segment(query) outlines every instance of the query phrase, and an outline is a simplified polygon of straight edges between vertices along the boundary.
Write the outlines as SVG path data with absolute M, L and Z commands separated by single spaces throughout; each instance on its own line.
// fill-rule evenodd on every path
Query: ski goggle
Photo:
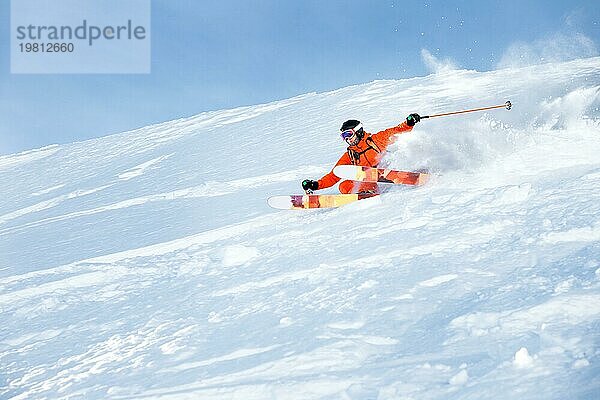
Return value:
M 343 140 L 346 140 L 351 138 L 359 131 L 363 128 L 362 124 L 360 124 L 355 127 L 356 128 L 344 130 L 340 135 Z

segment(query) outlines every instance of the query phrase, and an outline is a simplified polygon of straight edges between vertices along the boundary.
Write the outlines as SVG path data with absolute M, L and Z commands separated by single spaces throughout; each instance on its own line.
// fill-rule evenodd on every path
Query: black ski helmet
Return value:
M 343 123 L 340 129 L 341 132 L 351 129 L 355 130 L 358 137 L 361 139 L 364 137 L 364 130 L 361 122 L 358 120 L 350 119 L 352 120 L 348 120 Z

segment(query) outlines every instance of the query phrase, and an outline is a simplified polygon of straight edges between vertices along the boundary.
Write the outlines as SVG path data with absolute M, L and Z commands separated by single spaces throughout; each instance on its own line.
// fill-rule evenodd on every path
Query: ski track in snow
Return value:
M 528 399 L 596 398 L 600 390 L 600 113 L 600 58 L 489 72 L 455 71 L 401 81 L 378 81 L 320 94 L 313 93 L 269 104 L 212 112 L 89 141 L 0 157 L 0 371 L 0 397 L 15 399 L 50 398 L 178 399 L 187 398 L 391 399 L 404 398 L 451 399 L 511 398 Z M 333 210 L 283 213 L 266 207 L 268 195 L 299 192 L 299 180 L 324 175 L 344 150 L 336 133 L 340 120 L 358 116 L 370 132 L 396 124 L 409 112 L 433 113 L 472 106 L 474 97 L 485 104 L 511 99 L 515 109 L 423 122 L 393 145 L 384 162 L 402 170 L 427 167 L 435 174 L 427 185 L 417 188 L 393 188 L 384 195 Z M 316 143 L 307 154 L 306 141 Z

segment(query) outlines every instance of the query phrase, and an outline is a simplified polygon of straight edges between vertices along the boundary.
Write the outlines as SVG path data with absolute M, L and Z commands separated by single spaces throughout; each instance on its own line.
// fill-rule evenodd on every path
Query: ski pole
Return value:
M 494 109 L 499 108 L 506 108 L 507 110 L 511 110 L 512 104 L 509 100 L 505 103 L 506 104 L 473 109 L 460 111 L 459 111 L 444 113 L 425 116 L 420 116 L 421 119 L 438 117 L 452 115 L 472 112 L 479 111 Z

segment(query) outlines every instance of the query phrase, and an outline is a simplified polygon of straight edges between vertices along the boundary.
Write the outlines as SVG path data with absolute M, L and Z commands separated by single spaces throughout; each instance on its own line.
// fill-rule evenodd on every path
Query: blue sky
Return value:
M 19 75 L 10 73 L 10 1 L 2 0 L 0 4 L 0 144 L 0 154 L 7 154 L 51 144 L 78 141 L 212 110 L 262 103 L 315 91 L 320 92 L 379 79 L 398 79 L 425 75 L 445 66 L 486 71 L 511 64 L 594 56 L 600 43 L 600 8 L 597 1 L 511 1 L 323 1 L 232 1 L 152 0 L 152 73 L 139 75 Z

